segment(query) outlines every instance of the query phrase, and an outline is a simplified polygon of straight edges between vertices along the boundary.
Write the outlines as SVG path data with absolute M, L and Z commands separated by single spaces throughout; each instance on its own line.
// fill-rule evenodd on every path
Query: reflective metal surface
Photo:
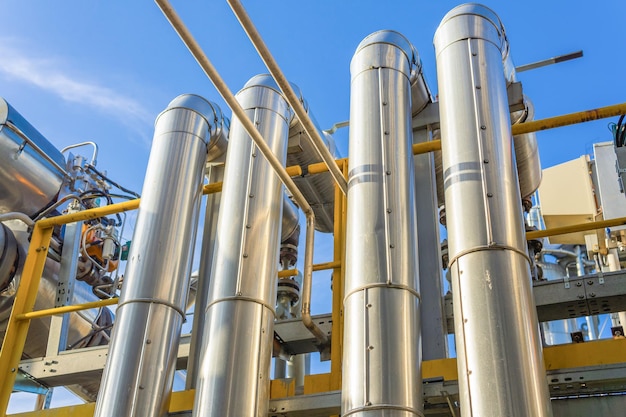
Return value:
M 197 385 L 193 416 L 262 416 L 266 414 L 269 400 L 269 375 L 273 335 L 274 310 L 282 205 L 282 185 L 269 164 L 262 156 L 245 131 L 240 120 L 233 117 L 222 192 L 221 214 L 218 220 L 216 249 L 214 257 L 206 318 L 205 334 L 209 336 L 203 353 Z M 237 99 L 257 128 L 276 157 L 284 163 L 285 159 L 291 111 L 270 76 L 256 76 L 237 95 Z
M 204 169 L 207 156 L 207 144 L 218 130 L 215 106 L 198 96 L 184 95 L 173 100 L 165 111 L 158 116 L 135 229 L 126 269 L 125 280 L 117 310 L 117 317 L 108 358 L 96 407 L 95 416 L 138 416 L 153 417 L 166 415 L 175 366 L 176 352 L 184 313 L 191 270 L 192 251 L 200 207 Z
M 342 416 L 410 416 L 423 415 L 420 344 L 419 293 L 417 262 L 417 241 L 414 174 L 412 148 L 410 74 L 416 58 L 412 45 L 399 32 L 379 31 L 361 41 L 351 63 L 351 96 L 348 206 L 346 240 L 346 264 L 342 380 Z
M 467 4 L 455 8 L 445 16 L 435 35 L 442 134 L 442 152 L 449 250 L 453 297 L 461 408 L 464 417 L 537 416 L 550 416 L 551 412 L 535 312 L 531 290 L 529 260 L 527 254 L 507 102 L 506 81 L 502 63 L 503 55 L 508 49 L 500 21 L 492 10 L 477 4 Z
M 0 97 L 0 214 L 13 211 L 25 213 L 31 217 L 38 213 L 54 202 L 61 188 L 64 176 L 64 172 L 60 169 L 65 167 L 65 160 L 61 153 L 49 142 L 5 100 Z
M 299 225 L 299 211 L 297 207 L 285 193 L 283 196 L 283 202 L 282 204 L 283 208 L 281 226 L 281 243 L 287 239 L 294 234 Z
M 206 204 L 202 245 L 195 301 L 192 332 L 186 382 L 186 389 L 192 389 L 196 387 L 196 380 L 200 364 L 201 352 L 205 342 L 204 337 L 205 317 L 203 313 L 206 308 L 207 304 L 215 244 L 217 240 L 217 223 L 222 193 L 214 193 L 206 195 Z M 224 165 L 212 165 L 207 168 L 206 177 L 209 183 L 215 183 L 223 180 L 224 172 Z
M 448 357 L 447 340 L 447 326 L 444 309 L 441 246 L 436 243 L 441 241 L 439 230 L 437 194 L 436 185 L 435 164 L 433 152 L 419 155 L 414 155 L 416 210 L 418 229 L 418 260 L 421 300 L 420 308 L 422 317 L 427 318 L 421 322 L 422 348 L 422 360 L 442 359 Z M 426 129 L 413 132 L 413 143 L 423 143 L 430 139 L 431 132 Z
M 516 135 L 513 137 L 517 169 L 519 177 L 519 185 L 522 199 L 531 196 L 538 188 L 541 182 L 542 175 L 537 139 L 535 133 L 526 133 L 528 134 Z M 525 110 L 511 114 L 511 123 L 514 124 L 527 122 L 534 120 L 534 107 L 528 98 L 524 97 Z

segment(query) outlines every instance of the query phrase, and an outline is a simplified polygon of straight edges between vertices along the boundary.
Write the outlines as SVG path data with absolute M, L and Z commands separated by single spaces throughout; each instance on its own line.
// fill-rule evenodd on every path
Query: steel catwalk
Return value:
M 455 8 L 444 17 L 435 35 L 440 106 L 443 166 L 450 264 L 454 307 L 456 345 L 461 406 L 463 417 L 552 416 L 539 337 L 537 318 L 532 295 L 529 260 L 527 255 L 520 196 L 509 117 L 503 56 L 508 50 L 505 34 L 499 19 L 492 10 L 477 4 L 467 4 Z
M 265 416 L 268 410 L 269 398 L 269 376 L 272 347 L 282 208 L 282 184 L 268 162 L 257 149 L 238 118 L 233 117 L 222 192 L 222 198 L 206 316 L 205 334 L 210 335 L 203 352 L 196 391 L 193 416 Z M 271 76 L 261 75 L 252 78 L 237 95 L 237 100 L 255 125 L 274 155 L 284 164 L 286 155 L 291 111 Z
M 153 417 L 166 415 L 175 368 L 175 362 L 188 291 L 193 247 L 199 214 L 204 170 L 208 151 L 217 145 L 220 129 L 217 107 L 197 95 L 182 95 L 172 101 L 166 109 L 158 116 L 131 248 L 107 361 L 94 415 L 98 417 L 121 416 Z
M 351 63 L 351 93 L 347 228 L 346 235 L 346 275 L 345 280 L 342 391 L 342 416 L 410 416 L 423 415 L 423 399 L 421 375 L 416 213 L 411 121 L 411 71 L 418 59 L 412 45 L 401 34 L 391 31 L 379 31 L 365 38 L 358 47 Z

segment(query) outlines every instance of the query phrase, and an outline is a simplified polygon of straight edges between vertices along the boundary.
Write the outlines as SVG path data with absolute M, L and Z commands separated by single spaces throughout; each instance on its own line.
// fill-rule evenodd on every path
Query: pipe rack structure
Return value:
M 0 100 L 0 147 L 9 150 L 0 156 L 0 176 L 0 331 L 4 336 L 0 359 L 0 413 L 4 417 L 13 387 L 34 386 L 40 393 L 53 386 L 100 387 L 96 401 L 60 410 L 39 410 L 27 417 L 190 416 L 296 417 L 301 416 L 416 417 L 578 416 L 593 413 L 562 406 L 570 399 L 610 402 L 613 415 L 626 406 L 626 338 L 542 348 L 538 321 L 583 317 L 594 308 L 615 313 L 626 310 L 626 275 L 620 271 L 620 252 L 611 247 L 604 276 L 600 257 L 586 260 L 582 245 L 576 246 L 580 277 L 549 280 L 532 282 L 535 258 L 529 249 L 545 236 L 626 225 L 626 217 L 545 230 L 526 231 L 523 204 L 542 182 L 534 131 L 626 113 L 626 104 L 533 122 L 533 110 L 516 79 L 508 41 L 501 19 L 488 7 L 472 3 L 455 7 L 444 17 L 435 34 L 439 102 L 433 99 L 416 50 L 408 39 L 393 30 L 374 31 L 358 45 L 351 62 L 349 158 L 336 160 L 333 140 L 318 127 L 299 88 L 287 80 L 240 1 L 226 0 L 271 74 L 254 76 L 234 95 L 167 0 L 155 1 L 232 111 L 232 127 L 217 105 L 191 93 L 176 97 L 158 117 L 141 199 L 89 209 L 83 194 L 66 192 L 74 167 L 102 181 L 95 168 L 98 145 L 89 141 L 58 151 L 5 102 Z M 124 277 L 112 283 L 111 299 L 52 308 L 41 303 L 41 292 L 66 284 L 49 273 L 62 264 L 69 281 L 81 258 L 61 259 L 60 254 L 79 252 L 82 222 L 97 221 L 114 228 L 104 216 L 139 208 Z M 77 334 L 98 339 L 86 349 L 64 350 L 62 332 L 27 336 L 29 327 L 39 333 L 40 323 L 62 321 L 60 315 L 108 306 L 117 304 L 111 341 L 105 346 L 109 324 L 85 321 Z M 313 271 L 332 270 L 332 312 L 315 316 L 311 314 Z M 331 361 L 329 373 L 284 378 L 287 361 L 312 353 Z M 180 335 L 188 302 L 196 229 L 203 232 L 191 335 Z M 445 203 L 451 293 L 444 296 L 438 210 Z M 333 233 L 332 259 L 313 266 L 314 232 Z M 87 144 L 95 147 L 90 163 L 66 162 L 62 153 Z M 300 222 L 299 209 L 305 214 L 303 274 L 296 269 Z M 186 370 L 185 391 L 173 393 L 175 371 Z M 117 249 L 104 235 L 110 253 L 100 252 L 103 272 Z M 85 209 L 56 217 L 50 213 L 68 203 Z M 447 357 L 448 333 L 455 333 L 456 358 Z M 204 227 L 198 227 L 202 195 L 207 193 Z M 438 185 L 434 153 L 441 150 Z M 566 249 L 551 249 L 543 254 L 575 253 Z M 281 361 L 270 378 L 272 356 Z M 24 190 L 14 185 L 13 177 L 24 178 Z M 599 275 L 583 274 L 597 265 Z M 76 333 L 75 319 L 68 326 Z

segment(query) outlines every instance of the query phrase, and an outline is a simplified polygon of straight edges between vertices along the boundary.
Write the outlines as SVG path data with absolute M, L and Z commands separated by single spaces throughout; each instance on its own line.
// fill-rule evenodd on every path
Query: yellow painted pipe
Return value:
M 309 175 L 319 174 L 320 173 L 327 172 L 328 170 L 327 166 L 322 162 L 323 163 L 318 163 L 312 164 L 307 167 L 307 171 Z M 347 165 L 348 160 L 347 158 L 344 158 L 336 160 L 337 165 L 341 168 L 342 168 L 344 163 L 346 163 Z
M 140 198 L 132 200 L 105 206 L 59 216 L 43 219 L 37 222 L 42 228 L 46 228 L 75 222 L 98 218 L 121 212 L 137 209 L 139 206 Z
M 517 124 L 511 127 L 513 135 L 517 135 L 545 130 L 575 124 L 626 114 L 626 103 L 625 103 L 584 111 L 538 120 Z M 413 145 L 413 154 L 416 155 L 441 150 L 441 140 L 431 141 Z M 329 171 L 324 163 L 316 163 L 308 166 L 308 173 L 311 175 Z M 347 158 L 336 160 L 337 164 L 341 167 L 343 163 L 347 163 Z
M 413 154 L 415 155 L 427 153 L 435 151 L 441 150 L 441 140 L 433 140 L 431 141 L 415 144 L 412 146 Z
M 626 114 L 626 103 L 625 103 L 579 112 L 538 120 L 517 124 L 512 126 L 512 134 L 517 135 L 555 128 L 575 124 Z
M 315 271 L 319 271 L 332 269 L 341 267 L 341 262 L 339 261 L 330 261 L 332 262 L 327 262 L 313 265 L 313 270 Z
M 29 320 L 60 314 L 62 314 L 107 306 L 117 304 L 119 300 L 118 298 L 112 298 L 108 299 L 74 305 L 54 308 L 24 313 L 16 315 L 15 320 Z
M 322 263 L 313 265 L 312 268 L 313 271 L 319 271 L 332 269 L 336 268 L 341 267 L 341 262 L 337 261 L 332 261 L 330 262 Z M 282 270 L 278 272 L 278 277 L 281 278 L 289 277 L 297 275 L 299 271 L 296 269 L 291 269 L 289 270 Z
M 282 270 L 278 272 L 278 278 L 286 278 L 297 275 L 299 271 L 296 269 L 293 269 L 289 270 Z
M 290 166 L 286 168 L 287 173 L 292 177 L 297 177 L 302 176 L 303 172 L 301 167 L 297 165 L 293 166 Z
M 223 183 L 221 182 L 218 182 L 214 183 L 208 184 L 203 187 L 203 194 L 211 194 L 221 192 Z
M 528 240 L 535 239 L 557 235 L 600 229 L 626 225 L 626 216 L 621 218 L 613 219 L 601 221 L 585 223 L 549 229 L 526 232 L 526 238 Z
M 140 202 L 140 198 L 128 201 L 91 209 L 69 214 L 42 219 L 37 223 L 44 228 L 81 221 L 98 218 L 118 213 L 138 209 Z M 216 183 L 208 184 L 203 187 L 203 194 L 208 194 L 221 192 L 222 188 L 222 182 L 218 182 Z

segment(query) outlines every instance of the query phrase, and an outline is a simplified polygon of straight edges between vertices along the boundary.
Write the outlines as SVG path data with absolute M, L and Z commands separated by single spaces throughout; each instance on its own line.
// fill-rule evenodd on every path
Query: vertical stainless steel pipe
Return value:
M 346 240 L 346 270 L 344 308 L 342 416 L 410 416 L 423 415 L 420 347 L 419 288 L 417 273 L 417 238 L 411 119 L 411 70 L 417 60 L 415 49 L 401 34 L 390 31 L 379 31 L 364 39 L 358 47 L 351 63 L 351 91 L 348 210 Z
M 269 148 L 252 121 L 247 118 L 245 112 L 215 68 L 171 5 L 168 0 L 154 0 L 159 7 L 213 84 L 237 117 L 245 130 L 250 136 L 262 154 L 268 161 L 277 175 L 291 194 L 294 200 L 306 215 L 306 224 L 304 266 L 302 294 L 302 321 L 306 328 L 316 337 L 319 346 L 326 346 L 329 341 L 327 336 L 312 319 L 310 309 L 312 278 L 312 272 L 315 217 L 314 211 L 302 193 L 295 184 L 285 169 L 284 164 L 279 161 Z
M 218 220 L 218 231 L 206 317 L 205 334 L 210 335 L 204 350 L 197 385 L 193 416 L 263 416 L 267 413 L 269 397 L 269 374 L 272 348 L 276 279 L 278 267 L 282 202 L 282 184 L 245 130 L 239 118 L 233 118 L 224 178 L 221 214 Z M 285 162 L 291 110 L 269 74 L 252 78 L 236 96 L 247 117 L 253 122 L 269 148 L 279 161 Z
M 466 4 L 453 9 L 444 18 L 435 35 L 440 105 L 443 166 L 450 263 L 453 291 L 456 344 L 461 406 L 464 417 L 528 416 L 543 417 L 552 415 L 545 376 L 536 313 L 531 290 L 531 280 L 507 101 L 506 83 L 503 65 L 503 52 L 508 48 L 500 20 L 494 12 L 482 5 Z
M 205 316 L 204 312 L 206 308 L 211 277 L 211 270 L 213 262 L 214 249 L 217 238 L 217 223 L 221 198 L 221 193 L 207 194 L 202 246 L 200 257 L 200 263 L 196 295 L 194 306 L 194 312 L 186 379 L 186 389 L 194 389 L 200 362 L 201 352 L 204 345 L 204 336 Z M 223 180 L 224 168 L 223 164 L 207 166 L 206 177 L 209 183 L 219 182 Z
M 418 229 L 418 259 L 421 300 L 420 311 L 421 317 L 428 318 L 421 323 L 422 346 L 422 357 L 423 361 L 447 358 L 448 354 L 447 343 L 448 335 L 443 295 L 443 282 L 441 253 L 438 214 L 435 162 L 433 153 L 414 155 L 416 202 L 416 210 Z M 432 133 L 429 129 L 413 130 L 413 143 L 424 143 L 431 139 Z
M 175 368 L 177 349 L 187 296 L 192 257 L 202 192 L 203 174 L 207 156 L 207 146 L 217 132 L 217 108 L 197 95 L 183 95 L 173 100 L 158 117 L 131 249 L 108 357 L 96 406 L 95 417 L 124 416 L 156 417 L 166 415 Z

